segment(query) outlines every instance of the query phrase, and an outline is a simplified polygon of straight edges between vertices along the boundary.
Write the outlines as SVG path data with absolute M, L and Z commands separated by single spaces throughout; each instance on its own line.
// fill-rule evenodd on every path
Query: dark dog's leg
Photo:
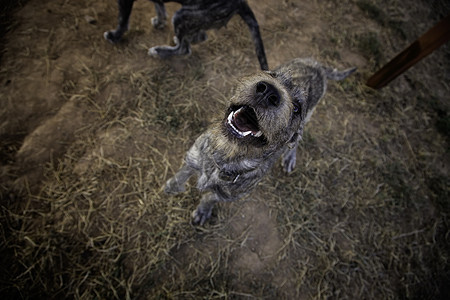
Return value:
M 115 43 L 119 41 L 124 33 L 128 30 L 128 25 L 129 19 L 132 9 L 134 0 L 118 0 L 119 13 L 118 22 L 118 27 L 114 30 L 108 31 L 104 33 L 104 38 L 112 43 Z
M 182 8 L 176 12 L 173 18 L 173 24 L 175 31 L 175 39 L 176 45 L 172 47 L 173 46 L 157 46 L 150 48 L 148 54 L 154 56 L 158 56 L 161 58 L 166 58 L 175 55 L 186 55 L 191 53 L 190 46 L 190 37 L 199 34 L 195 30 L 195 28 L 191 28 L 193 21 L 191 19 L 197 17 L 193 13 Z M 188 24 L 186 24 L 186 20 L 188 20 Z M 193 31 L 196 34 L 192 34 Z
M 180 41 L 177 37 L 177 42 L 178 42 L 176 46 L 156 46 L 149 49 L 148 54 L 152 56 L 163 58 L 165 58 L 176 55 L 187 55 L 191 53 L 190 47 L 190 43 L 185 39 Z
M 200 43 L 207 40 L 207 35 L 205 31 L 204 30 L 200 30 L 198 33 L 190 38 L 190 42 L 191 44 L 195 44 Z M 179 41 L 177 37 L 175 35 L 173 39 L 175 44 L 178 45 L 179 43 Z
M 255 17 L 251 9 L 246 2 L 243 1 L 239 9 L 238 13 L 248 26 L 250 30 L 255 46 L 256 53 L 262 70 L 268 70 L 268 66 L 263 44 L 259 29 L 259 26 Z
M 164 28 L 167 22 L 167 15 L 164 4 L 163 2 L 153 0 L 149 0 L 153 2 L 154 2 L 157 16 L 152 18 L 151 20 L 153 27 L 157 29 L 161 29 Z
M 167 181 L 164 190 L 165 193 L 170 194 L 174 194 L 182 192 L 186 191 L 184 185 L 189 178 L 195 173 L 195 170 L 190 167 L 186 165 L 183 165 L 183 166 L 172 178 Z
M 207 35 L 205 31 L 204 30 L 200 30 L 196 35 L 192 36 L 190 42 L 193 44 L 195 44 L 203 42 L 207 40 Z

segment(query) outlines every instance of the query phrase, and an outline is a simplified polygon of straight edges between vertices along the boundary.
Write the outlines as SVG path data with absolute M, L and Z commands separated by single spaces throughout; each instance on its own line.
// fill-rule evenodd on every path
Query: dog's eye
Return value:
M 297 114 L 301 113 L 301 107 L 300 103 L 294 103 L 293 108 L 293 112 Z

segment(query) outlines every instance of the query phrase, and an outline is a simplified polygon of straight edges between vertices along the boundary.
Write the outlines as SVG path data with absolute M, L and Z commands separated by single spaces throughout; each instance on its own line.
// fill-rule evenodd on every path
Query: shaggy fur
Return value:
M 155 3 L 155 7 L 157 16 L 151 19 L 153 26 L 158 29 L 164 28 L 167 22 L 167 16 L 164 4 L 166 2 L 176 2 L 182 4 L 181 9 L 176 12 L 172 20 L 175 32 L 175 46 L 157 46 L 149 49 L 149 54 L 163 58 L 175 55 L 185 55 L 191 52 L 190 43 L 198 43 L 207 39 L 206 30 L 225 26 L 228 22 L 235 14 L 239 14 L 249 27 L 255 46 L 257 56 L 262 70 L 267 70 L 268 66 L 258 24 L 256 19 L 251 9 L 245 0 L 180 0 L 176 1 L 168 0 L 149 0 Z M 104 33 L 104 38 L 111 42 L 115 43 L 119 41 L 128 29 L 129 18 L 131 13 L 134 0 L 118 0 L 119 14 L 119 23 L 116 29 Z
M 270 71 L 261 72 L 241 79 L 224 117 L 198 138 L 187 153 L 184 165 L 166 184 L 165 193 L 176 193 L 184 191 L 184 183 L 194 174 L 198 175 L 197 189 L 205 192 L 197 208 L 193 213 L 193 223 L 202 225 L 210 217 L 214 204 L 218 202 L 236 200 L 249 193 L 270 169 L 279 156 L 283 156 L 282 163 L 286 172 L 291 172 L 295 166 L 297 144 L 301 140 L 304 127 L 318 102 L 325 93 L 328 79 L 342 80 L 355 71 L 355 67 L 341 72 L 325 67 L 310 59 L 296 59 Z

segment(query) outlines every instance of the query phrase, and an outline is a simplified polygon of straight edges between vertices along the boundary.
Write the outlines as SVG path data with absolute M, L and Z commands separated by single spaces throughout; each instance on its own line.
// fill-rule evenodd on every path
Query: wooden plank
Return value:
M 423 58 L 431 53 L 450 39 L 450 14 L 442 20 L 420 37 L 407 48 L 384 66 L 367 80 L 366 85 L 375 89 L 381 88 L 385 86 L 394 79 Z

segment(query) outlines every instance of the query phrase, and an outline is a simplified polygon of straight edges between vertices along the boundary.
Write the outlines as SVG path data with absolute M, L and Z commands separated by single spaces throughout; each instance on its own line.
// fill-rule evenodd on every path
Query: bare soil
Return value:
M 448 42 L 381 90 L 373 90 L 364 85 L 367 78 L 450 12 L 448 1 L 325 0 L 321 1 L 280 0 L 249 0 L 260 26 L 270 68 L 297 57 L 311 57 L 336 68 L 358 67 L 358 72 L 342 82 L 333 82 L 309 123 L 298 152 L 296 170 L 287 176 L 278 165 L 250 196 L 240 202 L 217 205 L 212 220 L 202 228 L 190 225 L 190 214 L 200 198 L 193 180 L 185 193 L 169 197 L 161 191 L 165 181 L 180 167 L 184 154 L 196 138 L 223 111 L 239 77 L 258 71 L 259 66 L 247 26 L 239 17 L 234 17 L 226 27 L 208 32 L 208 40 L 193 47 L 191 56 L 160 60 L 146 55 L 151 46 L 173 43 L 173 26 L 160 30 L 153 29 L 149 19 L 156 14 L 150 1 L 136 1 L 128 32 L 122 42 L 114 46 L 103 39 L 103 32 L 116 27 L 117 7 L 115 1 L 96 0 L 29 0 L 18 4 L 5 0 L 2 13 L 2 53 L 0 67 L 0 259 L 0 293 L 3 299 L 73 298 L 94 299 L 196 299 L 203 298 L 250 299 L 449 299 L 450 268 L 449 217 L 450 48 Z M 172 3 L 167 5 L 170 17 L 180 6 Z

